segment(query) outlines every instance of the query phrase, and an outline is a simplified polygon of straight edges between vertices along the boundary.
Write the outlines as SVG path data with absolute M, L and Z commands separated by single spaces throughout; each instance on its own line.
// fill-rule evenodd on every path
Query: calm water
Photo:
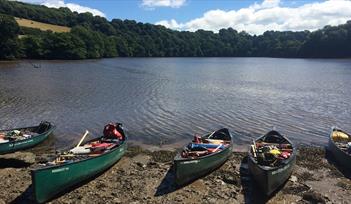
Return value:
M 124 58 L 84 61 L 42 61 L 0 62 L 0 129 L 36 124 L 43 120 L 53 121 L 58 127 L 55 133 L 55 144 L 60 147 L 79 140 L 81 134 L 87 129 L 96 135 L 101 133 L 104 124 L 111 121 L 120 121 L 124 123 L 132 140 L 145 143 L 158 144 L 161 139 L 163 143 L 181 143 L 186 139 L 191 138 L 194 133 L 204 133 L 220 127 L 228 127 L 236 135 L 235 142 L 242 144 L 248 143 L 253 138 L 265 132 L 274 126 L 297 143 L 310 143 L 322 145 L 327 142 L 329 128 L 333 125 L 337 125 L 351 132 L 351 60 L 322 60 L 251 58 Z M 30 63 L 40 64 L 42 68 L 34 68 Z

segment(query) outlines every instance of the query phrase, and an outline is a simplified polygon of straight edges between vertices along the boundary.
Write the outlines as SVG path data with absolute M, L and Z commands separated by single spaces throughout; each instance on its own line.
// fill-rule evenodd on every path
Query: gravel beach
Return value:
M 351 187 L 350 172 L 334 166 L 333 158 L 321 147 L 299 146 L 298 151 L 297 163 L 291 177 L 279 191 L 270 197 L 263 196 L 257 188 L 249 173 L 247 166 L 247 156 L 245 152 L 234 152 L 226 163 L 210 174 L 197 180 L 190 184 L 181 188 L 177 187 L 173 182 L 174 178 L 172 166 L 172 162 L 176 151 L 142 149 L 138 146 L 131 146 L 125 156 L 107 171 L 67 192 L 50 201 L 50 203 L 166 203 L 297 203 L 351 203 Z M 30 170 L 51 155 L 48 154 L 26 151 L 0 156 L 0 177 L 1 181 L 0 203 L 34 203 L 32 192 Z

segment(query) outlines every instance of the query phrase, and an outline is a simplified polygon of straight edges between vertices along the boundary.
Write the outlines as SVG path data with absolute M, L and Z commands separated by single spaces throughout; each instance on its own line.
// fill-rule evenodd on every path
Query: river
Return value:
M 286 59 L 264 58 L 114 58 L 110 59 L 75 61 L 26 61 L 0 62 L 0 129 L 38 124 L 42 120 L 51 121 L 57 125 L 55 132 L 55 146 L 62 147 L 77 141 L 87 128 L 92 133 L 92 137 L 101 134 L 104 124 L 113 121 L 122 122 L 126 128 L 131 141 L 147 144 L 182 144 L 191 139 L 194 133 L 202 134 L 223 127 L 228 127 L 234 135 L 236 144 L 245 144 L 274 127 L 296 143 L 323 145 L 327 143 L 330 127 L 336 125 L 351 132 L 351 59 Z

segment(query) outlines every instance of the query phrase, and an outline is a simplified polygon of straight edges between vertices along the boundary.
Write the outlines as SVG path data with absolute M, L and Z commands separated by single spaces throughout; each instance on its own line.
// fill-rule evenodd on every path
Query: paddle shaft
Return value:
M 210 139 L 216 131 L 213 131 L 208 137 L 208 139 Z
M 256 148 L 256 144 L 254 139 L 253 141 L 253 145 L 254 144 L 252 147 L 254 157 L 256 158 L 257 157 L 256 152 L 257 152 Z
M 222 148 L 222 144 L 218 146 L 213 152 L 216 152 L 221 146 Z
M 87 129 L 85 133 L 79 142 L 76 147 L 79 147 L 87 135 L 88 135 L 89 131 Z

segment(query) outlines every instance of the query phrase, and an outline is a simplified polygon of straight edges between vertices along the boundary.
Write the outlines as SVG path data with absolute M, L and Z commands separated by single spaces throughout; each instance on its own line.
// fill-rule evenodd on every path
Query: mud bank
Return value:
M 125 157 L 104 173 L 52 200 L 51 203 L 158 203 L 351 203 L 351 182 L 349 172 L 337 168 L 333 163 L 333 158 L 328 155 L 323 148 L 315 147 L 299 147 L 297 163 L 291 177 L 277 193 L 270 197 L 263 196 L 248 172 L 246 153 L 233 153 L 228 161 L 222 166 L 210 174 L 182 188 L 178 188 L 173 181 L 174 177 L 171 163 L 176 152 L 163 150 L 155 151 L 146 150 L 136 146 L 130 147 Z M 42 154 L 34 154 L 30 152 L 20 152 L 0 157 L 0 176 L 1 182 L 0 203 L 33 203 L 30 170 L 39 162 L 44 160 L 49 156 Z

